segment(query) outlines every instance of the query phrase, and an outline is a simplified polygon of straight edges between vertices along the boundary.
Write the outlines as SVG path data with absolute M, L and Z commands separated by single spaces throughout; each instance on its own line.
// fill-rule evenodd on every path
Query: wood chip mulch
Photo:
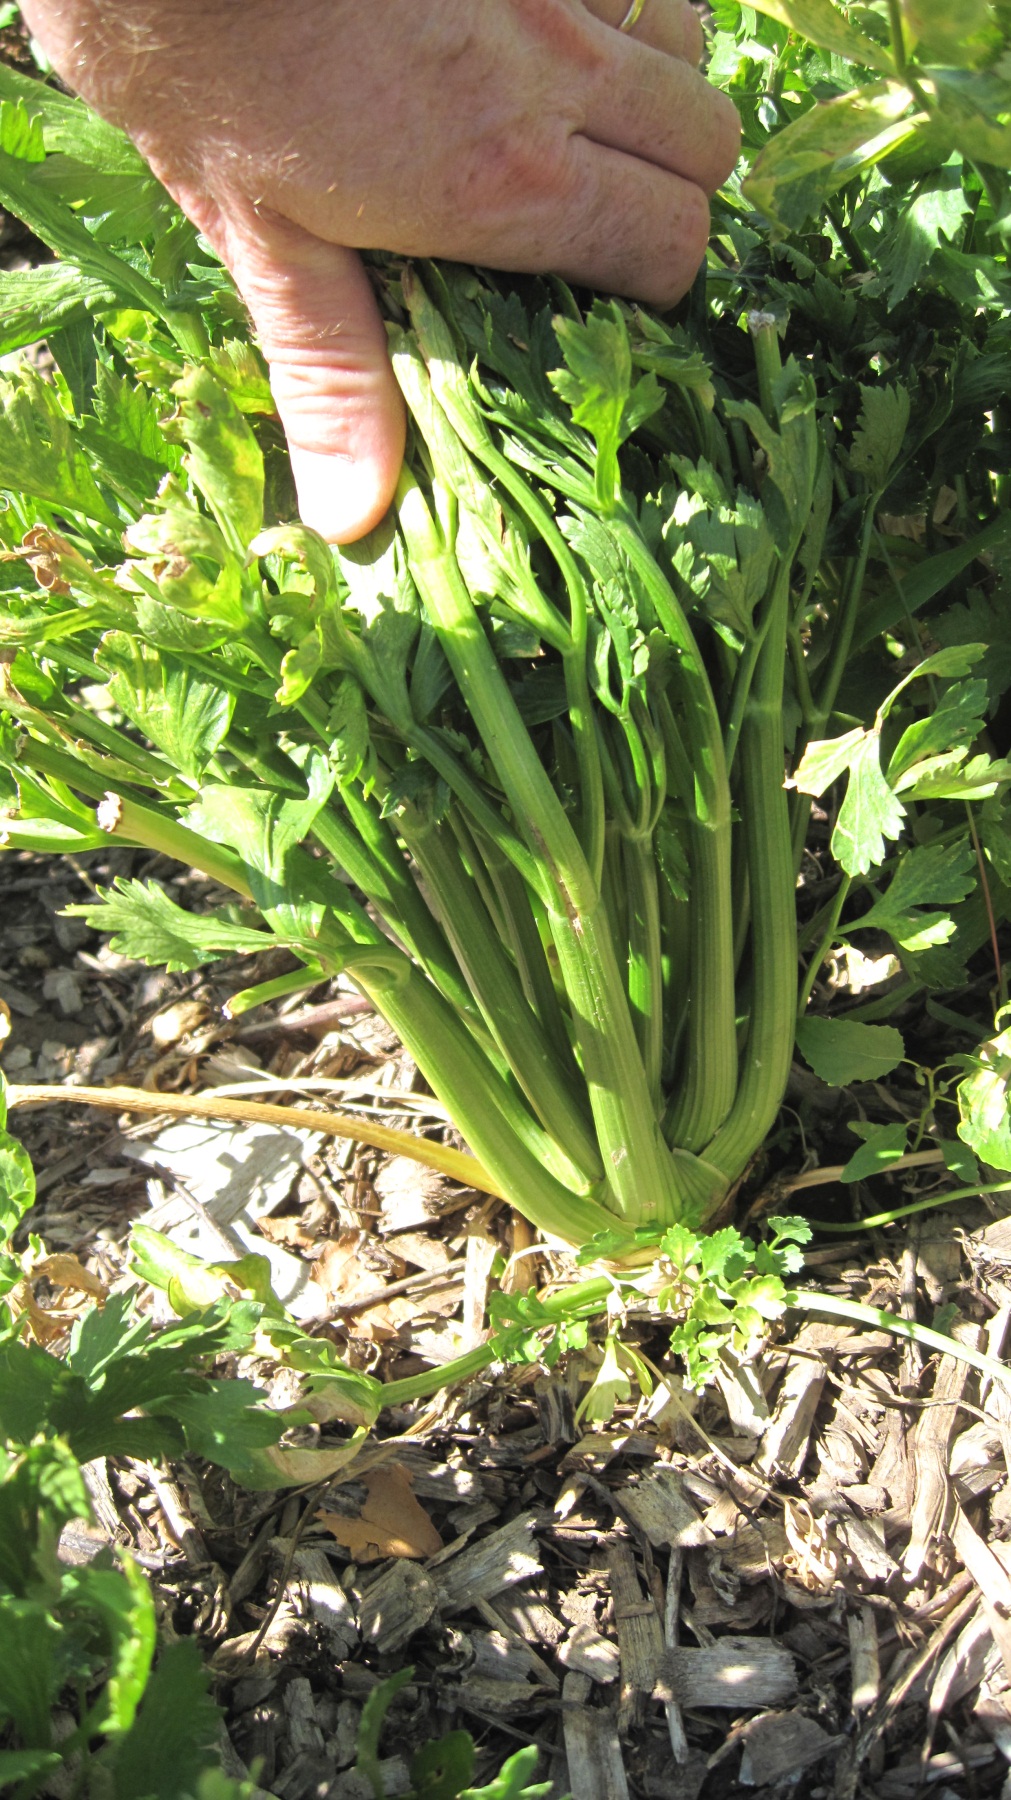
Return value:
M 732 1368 L 701 1398 L 683 1390 L 655 1323 L 629 1321 L 629 1335 L 670 1378 L 661 1402 L 621 1407 L 607 1428 L 583 1428 L 576 1415 L 593 1368 L 576 1355 L 555 1370 L 494 1370 L 467 1389 L 382 1418 L 378 1436 L 340 1481 L 301 1492 L 247 1493 L 208 1465 L 91 1464 L 95 1527 L 65 1537 L 63 1555 L 81 1561 L 111 1542 L 129 1548 L 152 1577 L 164 1632 L 198 1635 L 225 1712 L 224 1763 L 281 1800 L 371 1800 L 352 1768 L 362 1703 L 382 1676 L 412 1664 L 382 1739 L 387 1794 L 407 1793 L 409 1754 L 428 1738 L 465 1727 L 478 1743 L 478 1780 L 489 1780 L 512 1750 L 534 1741 L 556 1800 L 700 1800 L 802 1793 L 814 1800 L 1011 1799 L 1011 1402 L 953 1357 L 926 1358 L 884 1333 L 795 1319 L 756 1363 Z M 338 988 L 321 988 L 229 1023 L 220 1010 L 229 994 L 292 966 L 270 956 L 169 977 L 118 957 L 62 909 L 118 874 L 157 876 L 187 905 L 201 902 L 204 883 L 142 853 L 117 850 L 60 867 L 8 853 L 0 861 L 0 990 L 12 1020 L 1 1063 L 11 1082 L 115 1083 L 186 1092 L 241 1079 L 285 1078 L 267 1097 L 308 1105 L 298 1080 L 331 1080 L 325 1103 L 374 1105 L 389 1124 L 440 1126 L 415 1071 L 385 1028 Z M 356 1366 L 401 1375 L 479 1339 L 487 1294 L 504 1258 L 530 1240 L 509 1210 L 405 1162 L 319 1138 L 297 1145 L 256 1219 L 263 1245 L 298 1262 L 327 1297 L 327 1332 Z M 813 1251 L 809 1281 L 927 1323 L 953 1304 L 964 1341 L 1001 1355 L 1011 1320 L 1011 1220 L 976 1201 Z M 128 1225 L 172 1197 L 173 1175 L 151 1148 L 165 1121 L 52 1105 L 12 1115 L 39 1169 L 40 1201 L 30 1222 L 52 1251 L 76 1256 L 106 1285 L 122 1284 Z M 543 1258 L 523 1257 L 521 1287 L 545 1272 Z M 293 1398 L 278 1379 L 275 1404 Z

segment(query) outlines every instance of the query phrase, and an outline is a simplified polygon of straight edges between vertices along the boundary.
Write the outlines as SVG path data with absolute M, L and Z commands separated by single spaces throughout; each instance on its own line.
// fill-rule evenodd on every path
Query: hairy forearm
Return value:
M 225 99 L 240 26 L 243 55 L 253 52 L 258 35 L 276 46 L 278 17 L 285 0 L 181 0 L 23 0 L 22 14 L 64 81 L 105 116 L 129 130 L 138 141 L 158 132 L 166 118 L 178 118 L 196 98 L 205 110 L 216 90 Z

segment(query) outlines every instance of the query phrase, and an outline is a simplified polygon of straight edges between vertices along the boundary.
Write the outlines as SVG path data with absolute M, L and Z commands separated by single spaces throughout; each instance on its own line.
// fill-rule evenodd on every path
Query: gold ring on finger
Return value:
M 638 22 L 644 10 L 645 0 L 631 0 L 625 15 L 617 28 L 624 33 L 632 30 Z

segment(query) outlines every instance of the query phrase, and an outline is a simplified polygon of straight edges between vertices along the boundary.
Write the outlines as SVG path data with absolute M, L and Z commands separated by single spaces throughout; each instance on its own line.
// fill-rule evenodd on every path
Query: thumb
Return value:
M 288 442 L 301 519 L 331 542 L 353 542 L 379 523 L 392 501 L 403 458 L 406 432 L 406 410 L 388 358 L 385 329 L 363 265 L 357 253 L 324 241 L 291 222 L 258 210 L 226 230 L 225 258 L 248 307 L 270 369 L 272 391 Z

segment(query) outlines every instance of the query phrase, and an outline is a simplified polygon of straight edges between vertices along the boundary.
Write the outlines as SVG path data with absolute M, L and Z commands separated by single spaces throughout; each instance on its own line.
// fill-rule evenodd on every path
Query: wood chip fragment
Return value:
M 792 1356 L 778 1396 L 770 1423 L 766 1431 L 754 1465 L 756 1471 L 768 1475 L 777 1471 L 794 1477 L 800 1474 L 807 1455 L 812 1426 L 826 1377 L 828 1356 L 847 1334 L 837 1327 L 811 1320 L 804 1325 L 795 1342 L 795 1348 L 806 1354 Z
M 1011 1576 L 997 1552 L 997 1547 L 988 1545 L 978 1534 L 961 1508 L 956 1506 L 952 1538 L 956 1552 L 971 1575 L 979 1591 L 981 1603 L 1002 1658 L 1007 1679 L 1011 1682 Z
M 620 1672 L 620 1652 L 617 1644 L 603 1636 L 589 1625 L 576 1624 L 558 1649 L 558 1660 L 568 1669 L 586 1676 L 592 1680 L 605 1685 L 617 1680 Z
M 465 1351 L 475 1348 L 484 1341 L 487 1334 L 485 1322 L 492 1268 L 501 1248 L 482 1207 L 481 1213 L 467 1224 L 466 1234 L 463 1317 L 461 1347 Z
M 286 1590 L 290 1598 L 302 1607 L 321 1629 L 329 1640 L 329 1647 L 336 1660 L 342 1660 L 350 1654 L 358 1639 L 358 1630 L 351 1602 L 338 1580 L 333 1564 L 322 1549 L 312 1546 L 299 1546 L 292 1559 L 292 1571 Z
M 680 1598 L 684 1567 L 684 1552 L 679 1547 L 671 1550 L 665 1594 L 664 1625 L 664 1643 L 667 1650 L 676 1649 L 679 1644 L 680 1622 Z M 672 1698 L 665 1703 L 670 1743 L 675 1762 L 682 1769 L 688 1764 L 691 1753 L 686 1734 L 681 1709 L 677 1701 Z
M 622 1509 L 655 1547 L 693 1547 L 712 1542 L 713 1538 L 687 1494 L 678 1471 L 669 1465 L 658 1464 L 624 1488 L 621 1495 Z
M 877 1704 L 880 1688 L 880 1660 L 876 1621 L 873 1607 L 862 1604 L 847 1620 L 851 1663 L 851 1705 L 855 1716 L 866 1712 Z
M 722 1394 L 732 1426 L 736 1433 L 758 1440 L 762 1437 L 770 1422 L 769 1407 L 756 1364 L 742 1361 L 731 1352 L 725 1351 L 716 1372 L 716 1384 Z
M 987 1691 L 980 1696 L 973 1709 L 974 1715 L 992 1739 L 1004 1757 L 1011 1762 L 1011 1692 L 994 1693 Z
M 871 1582 L 886 1581 L 898 1572 L 898 1564 L 886 1548 L 884 1528 L 879 1519 L 854 1517 L 841 1518 L 836 1525 L 836 1537 L 866 1579 Z
M 910 1451 L 914 1477 L 911 1537 L 901 1564 L 908 1580 L 917 1580 L 925 1564 L 934 1559 L 940 1541 L 944 1539 L 954 1503 L 948 1471 L 951 1444 L 958 1424 L 959 1403 L 974 1373 L 967 1365 L 952 1356 L 942 1356 L 938 1362 L 932 1398 L 935 1403 L 922 1411 L 910 1438 Z M 978 1328 L 963 1322 L 953 1330 L 953 1337 L 978 1350 L 982 1338 Z
M 614 1715 L 611 1711 L 592 1708 L 589 1703 L 591 1683 L 587 1677 L 578 1673 L 570 1673 L 565 1677 L 562 1694 L 564 1743 L 568 1768 L 568 1789 L 580 1800 L 628 1800 L 628 1788 Z
M 766 1638 L 737 1637 L 720 1639 L 705 1648 L 680 1647 L 663 1653 L 653 1697 L 663 1700 L 675 1699 L 682 1708 L 716 1708 L 740 1711 L 783 1705 L 795 1697 L 798 1685 L 795 1661 L 790 1652 Z
M 452 1613 L 464 1610 L 480 1599 L 490 1600 L 506 1589 L 539 1574 L 542 1566 L 537 1546 L 531 1539 L 537 1520 L 537 1513 L 522 1513 L 497 1531 L 469 1546 L 439 1568 L 436 1579 L 441 1612 Z
M 294 1676 L 285 1686 L 283 1701 L 289 1745 L 293 1756 L 305 1751 L 320 1753 L 324 1747 L 324 1738 L 316 1719 L 312 1687 L 308 1679 L 302 1676 Z
M 624 1735 L 630 1724 L 642 1717 L 645 1697 L 653 1692 L 664 1647 L 662 1627 L 652 1600 L 643 1596 L 630 1544 L 618 1539 L 608 1546 L 607 1559 L 614 1617 L 620 1654 L 619 1734 Z
M 435 1579 L 415 1563 L 403 1560 L 393 1562 L 366 1588 L 359 1601 L 358 1620 L 362 1637 L 386 1655 L 400 1649 L 433 1617 L 440 1600 L 440 1591 Z
M 932 1739 L 939 1723 L 961 1699 L 978 1686 L 987 1670 L 988 1659 L 999 1669 L 1000 1663 L 994 1652 L 993 1634 L 985 1613 L 981 1610 L 967 1621 L 955 1641 L 948 1646 L 935 1671 L 929 1694 L 927 1731 L 928 1741 Z
M 829 1754 L 842 1740 L 827 1733 L 816 1723 L 800 1712 L 770 1712 L 746 1725 L 743 1730 L 744 1750 L 740 1767 L 740 1781 L 745 1786 L 766 1788 L 788 1777 L 795 1777 L 806 1768 Z
M 532 1669 L 539 1684 L 554 1693 L 560 1689 L 560 1680 L 548 1663 L 544 1661 L 522 1635 L 506 1623 L 489 1601 L 478 1600 L 475 1609 L 491 1628 L 489 1636 L 504 1641 L 513 1650 L 521 1654 L 528 1670 Z

